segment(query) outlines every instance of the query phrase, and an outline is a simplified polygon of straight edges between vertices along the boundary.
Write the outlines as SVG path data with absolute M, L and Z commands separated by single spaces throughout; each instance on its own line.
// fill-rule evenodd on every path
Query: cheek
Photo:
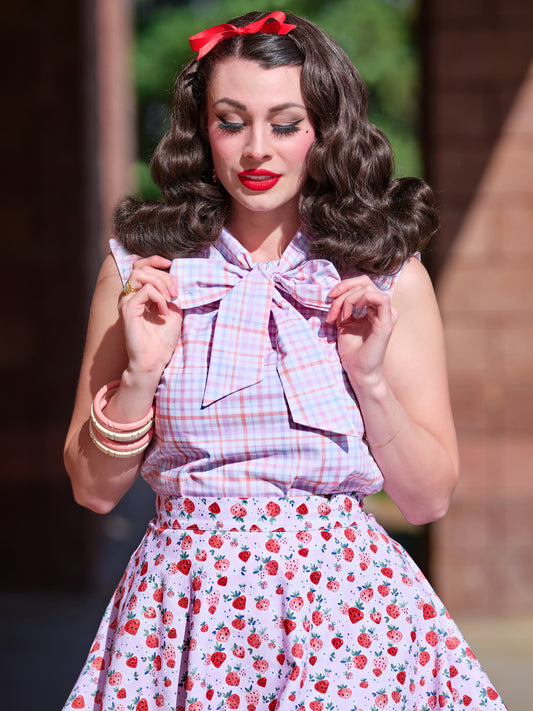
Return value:
M 294 164 L 301 165 L 303 170 L 305 166 L 305 161 L 310 148 L 314 140 L 315 135 L 313 131 L 309 129 L 309 133 L 304 134 L 301 140 L 296 143 L 291 151 L 291 159 Z

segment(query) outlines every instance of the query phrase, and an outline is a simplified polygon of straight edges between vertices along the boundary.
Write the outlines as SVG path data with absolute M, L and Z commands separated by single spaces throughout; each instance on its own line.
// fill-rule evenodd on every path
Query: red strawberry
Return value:
M 308 513 L 308 509 L 305 503 L 301 503 L 296 509 L 296 513 L 300 515 L 305 515 Z
M 155 589 L 153 595 L 153 599 L 157 602 L 162 602 L 163 600 L 164 594 L 163 589 L 159 587 Z
M 460 642 L 459 638 L 455 636 L 452 636 L 447 638 L 445 643 L 447 648 L 451 650 L 455 649 L 459 646 Z
M 264 561 L 264 563 L 265 571 L 270 575 L 276 575 L 278 571 L 279 564 L 276 560 L 272 560 L 269 558 Z
M 222 623 L 222 626 L 217 629 L 216 635 L 216 639 L 219 641 L 227 641 L 230 635 L 230 631 L 229 628 Z
M 314 584 L 312 585 L 316 585 L 319 583 L 321 576 L 321 572 L 315 569 L 311 572 L 310 577 L 310 581 Z
M 472 701 L 472 698 L 469 696 L 465 694 L 463 697 L 463 703 L 465 706 L 469 706 Z
M 219 668 L 224 662 L 227 656 L 224 652 L 217 651 L 217 652 L 212 653 L 210 658 L 213 665 L 217 668 Z
M 247 562 L 249 559 L 251 555 L 250 551 L 248 550 L 242 550 L 238 555 L 238 556 L 243 562 Z
M 126 690 L 125 688 L 121 688 L 117 693 L 117 698 L 123 699 L 126 698 L 127 694 Z
M 226 586 L 228 582 L 228 580 L 227 576 L 222 576 L 217 579 L 217 584 L 221 586 Z
M 291 651 L 292 651 L 293 656 L 297 658 L 302 658 L 304 653 L 304 649 L 303 645 L 299 642 L 296 642 L 292 647 Z
M 490 698 L 488 699 L 494 700 L 498 698 L 498 693 L 492 687 L 488 686 L 487 689 L 487 696 Z
M 223 537 L 218 534 L 213 534 L 208 540 L 209 545 L 214 548 L 218 549 L 222 547 L 223 543 Z
M 323 538 L 323 539 L 327 541 L 330 540 L 332 535 L 330 531 L 326 530 L 322 530 L 324 531 L 321 531 L 321 535 Z
M 284 664 L 285 660 L 285 656 L 283 653 L 279 653 L 276 657 L 277 660 L 280 666 L 281 666 Z
M 246 597 L 243 595 L 239 595 L 239 596 L 235 598 L 232 604 L 232 606 L 236 609 L 240 610 L 244 610 L 246 606 Z
M 292 681 L 296 680 L 299 675 L 300 671 L 299 665 L 295 664 L 291 670 L 290 674 L 289 675 L 289 679 Z
M 191 513 L 195 510 L 195 506 L 193 502 L 188 498 L 185 498 L 182 503 L 183 503 L 183 507 L 186 513 Z
M 430 660 L 430 654 L 423 648 L 420 653 L 419 656 L 419 662 L 421 666 L 425 666 Z
M 387 567 L 382 567 L 381 570 L 382 574 L 389 579 L 393 577 L 393 571 L 390 567 L 386 566 Z
M 431 605 L 427 603 L 426 602 L 423 606 L 423 616 L 425 620 L 427 620 L 436 617 L 437 615 L 435 608 Z
M 278 541 L 275 539 L 270 539 L 266 542 L 265 546 L 268 551 L 272 553 L 278 553 L 280 549 L 280 545 Z
M 361 647 L 368 648 L 372 645 L 372 640 L 370 636 L 367 632 L 362 632 L 358 637 L 358 642 Z
M 339 649 L 343 644 L 343 641 L 341 637 L 336 637 L 332 639 L 331 642 L 335 649 Z
M 342 698 L 347 698 L 351 697 L 352 693 L 352 690 L 346 686 L 340 686 L 337 692 L 338 695 Z
M 458 672 L 457 668 L 453 665 L 451 665 L 449 669 L 449 673 L 451 678 L 453 678 L 458 675 L 459 672 Z
M 384 690 L 379 692 L 378 693 L 375 698 L 375 703 L 378 708 L 382 709 L 386 707 L 388 703 L 388 697 Z
M 239 686 L 240 682 L 240 678 L 239 674 L 234 671 L 230 671 L 226 676 L 225 680 L 228 685 L 233 686 Z
M 332 578 L 328 578 L 328 582 L 326 586 L 329 591 L 335 592 L 339 589 L 340 585 L 340 583 L 336 580 Z
M 283 623 L 284 628 L 285 632 L 287 635 L 295 629 L 296 625 L 296 623 L 291 619 L 287 617 L 288 618 L 284 618 Z
M 138 659 L 137 656 L 129 656 L 125 664 L 131 668 L 136 668 L 138 663 Z
M 240 630 L 245 629 L 243 628 L 247 625 L 244 619 L 244 616 L 240 615 L 235 618 L 232 622 L 232 626 L 237 629 Z
M 298 549 L 298 554 L 302 556 L 303 557 L 307 557 L 309 553 L 309 549 L 307 547 L 303 547 Z
M 135 707 L 135 711 L 148 711 L 149 709 L 147 700 L 144 698 L 140 698 L 142 699 L 139 699 Z
M 233 693 L 228 697 L 226 701 L 226 705 L 231 709 L 237 709 L 240 703 L 240 698 L 238 694 Z
M 73 700 L 71 706 L 77 709 L 86 707 L 85 706 L 85 704 L 84 699 L 82 695 L 77 695 Z
M 349 607 L 348 612 L 349 618 L 353 625 L 354 624 L 359 621 L 364 617 L 364 613 L 357 607 Z
M 391 618 L 396 619 L 400 616 L 401 612 L 400 608 L 396 603 L 392 603 L 388 605 L 387 604 L 386 611 L 387 613 Z
M 208 509 L 212 514 L 216 514 L 220 513 L 220 507 L 217 502 L 213 502 L 208 508 Z
M 314 685 L 315 690 L 319 693 L 324 694 L 326 693 L 329 686 L 329 681 L 326 679 L 319 679 Z
M 401 699 L 401 692 L 398 690 L 394 690 L 391 694 L 391 696 L 393 700 L 395 703 L 399 703 Z
M 159 639 L 157 635 L 153 633 L 152 633 L 147 636 L 146 641 L 147 646 L 151 648 L 157 648 L 159 645 Z
M 261 677 L 257 680 L 257 684 L 262 687 L 265 687 L 267 682 L 267 681 L 266 677 Z
M 139 620 L 135 618 L 130 618 L 126 623 L 124 627 L 125 631 L 132 635 L 134 635 L 137 633 L 140 626 L 140 622 Z
M 252 632 L 247 638 L 247 640 L 251 647 L 258 648 L 261 646 L 262 640 L 261 636 L 255 632 Z
M 254 657 L 254 659 L 253 668 L 261 674 L 265 673 L 269 666 L 268 662 L 264 659 L 260 657 Z
M 353 658 L 353 662 L 355 665 L 357 669 L 364 669 L 368 661 L 366 655 L 359 653 Z
M 431 630 L 427 632 L 425 637 L 426 641 L 430 646 L 435 647 L 438 643 L 439 639 L 438 635 L 434 629 L 432 628 Z
M 312 618 L 313 624 L 316 626 L 320 626 L 318 625 L 322 624 L 324 618 L 323 613 L 319 610 L 315 610 L 312 614 Z
M 403 685 L 405 683 L 406 677 L 406 672 L 402 670 L 397 673 L 396 677 L 399 683 Z
M 274 517 L 280 514 L 281 509 L 279 505 L 276 503 L 271 501 L 269 502 L 268 502 L 265 508 L 267 513 L 270 517 Z

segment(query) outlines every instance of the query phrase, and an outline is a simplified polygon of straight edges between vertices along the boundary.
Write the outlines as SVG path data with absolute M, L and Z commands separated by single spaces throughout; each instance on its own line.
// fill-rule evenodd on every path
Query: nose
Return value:
M 247 140 L 243 152 L 243 156 L 258 161 L 264 160 L 272 155 L 271 154 L 269 134 L 265 126 L 253 125 L 255 126 L 251 126 L 247 136 Z

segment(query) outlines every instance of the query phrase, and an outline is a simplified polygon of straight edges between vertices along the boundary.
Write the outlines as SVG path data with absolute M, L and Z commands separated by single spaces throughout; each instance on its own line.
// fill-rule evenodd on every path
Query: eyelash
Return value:
M 286 136 L 294 134 L 301 130 L 298 124 L 300 124 L 303 120 L 303 118 L 286 125 L 273 125 L 273 133 L 278 136 Z M 238 132 L 244 128 L 244 124 L 238 123 L 227 122 L 218 116 L 219 120 L 218 127 L 222 132 L 229 134 L 233 134 Z

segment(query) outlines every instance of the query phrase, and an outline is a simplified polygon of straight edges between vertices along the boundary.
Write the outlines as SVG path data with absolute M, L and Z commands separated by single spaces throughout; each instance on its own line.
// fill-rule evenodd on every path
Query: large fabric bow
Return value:
M 342 373 L 338 361 L 326 363 L 327 352 L 306 320 L 284 295 L 288 295 L 298 303 L 324 311 L 329 310 L 328 292 L 341 280 L 335 267 L 326 260 L 306 261 L 296 266 L 280 262 L 273 271 L 259 262 L 248 268 L 213 258 L 174 259 L 170 272 L 180 286 L 176 303 L 185 310 L 219 301 L 202 405 L 207 406 L 225 396 L 260 382 L 263 377 L 264 358 L 269 335 L 268 324 L 272 313 L 277 332 L 277 370 L 292 418 L 295 422 L 316 429 L 348 435 L 357 434 L 354 403 L 344 387 Z
M 189 40 L 192 50 L 198 52 L 197 60 L 201 59 L 205 55 L 222 40 L 244 34 L 252 34 L 260 32 L 284 35 L 296 28 L 296 25 L 284 23 L 285 17 L 285 13 L 280 11 L 276 11 L 259 20 L 242 27 L 237 27 L 229 23 L 218 25 L 207 29 L 190 37 Z

